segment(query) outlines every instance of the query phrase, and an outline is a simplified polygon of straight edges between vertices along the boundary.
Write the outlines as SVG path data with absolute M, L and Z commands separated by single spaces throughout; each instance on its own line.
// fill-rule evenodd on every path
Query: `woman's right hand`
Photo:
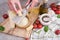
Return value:
M 14 12 L 18 13 L 18 11 L 22 11 L 22 8 L 19 0 L 8 0 L 8 4 L 11 10 L 16 11 Z

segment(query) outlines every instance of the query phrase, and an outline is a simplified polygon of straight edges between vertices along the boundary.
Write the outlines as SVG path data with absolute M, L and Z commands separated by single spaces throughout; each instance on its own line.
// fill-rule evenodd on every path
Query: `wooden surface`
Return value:
M 2 32 L 5 33 L 13 35 L 20 37 L 29 38 L 31 34 L 32 30 L 32 29 L 28 31 L 27 32 L 26 28 L 22 29 L 23 28 L 18 28 L 17 26 L 14 28 L 10 28 L 12 27 L 10 23 L 11 23 L 9 19 L 9 18 L 4 21 L 4 23 L 3 21 L 0 25 L 3 25 L 5 28 L 6 29 Z M 28 16 L 29 20 L 29 22 L 27 26 L 29 26 L 33 24 L 37 18 L 39 13 L 39 9 L 37 8 L 32 8 L 34 9 L 30 9 L 29 12 Z
M 9 19 L 7 19 L 2 23 L 0 24 L 3 25 L 5 28 L 6 29 L 2 32 L 5 33 L 16 36 L 21 37 L 25 37 L 23 38 L 30 37 L 30 35 L 32 31 L 33 30 L 27 31 L 25 30 L 27 29 L 22 29 L 17 27 L 12 29 L 10 25 L 10 23 Z

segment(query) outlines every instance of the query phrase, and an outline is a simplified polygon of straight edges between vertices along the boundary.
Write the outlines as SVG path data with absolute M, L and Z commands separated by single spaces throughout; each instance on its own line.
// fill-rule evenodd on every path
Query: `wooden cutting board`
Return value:
M 8 20 L 7 18 L 4 22 L 3 21 L 0 25 L 3 25 L 5 27 L 5 31 L 4 29 L 3 33 L 11 34 L 9 35 L 14 35 L 20 37 L 29 38 L 31 34 L 32 30 L 32 29 L 28 31 L 28 30 L 26 30 L 26 28 L 20 28 L 16 26 L 17 27 L 11 28 L 9 17 Z M 30 27 L 35 21 L 38 17 L 39 12 L 39 8 L 37 7 L 35 8 L 33 8 L 29 10 L 29 14 L 27 14 L 27 15 L 29 19 L 29 23 L 25 26 L 28 26 L 27 28 L 28 29 L 28 27 Z

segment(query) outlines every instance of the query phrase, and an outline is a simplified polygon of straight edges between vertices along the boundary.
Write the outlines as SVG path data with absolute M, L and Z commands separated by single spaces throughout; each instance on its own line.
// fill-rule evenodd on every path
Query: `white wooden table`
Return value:
M 0 33 L 0 40 L 24 40 L 24 38 L 17 37 L 11 36 L 6 34 Z M 60 40 L 60 38 L 59 37 L 55 38 L 51 39 L 53 38 L 46 38 L 40 40 Z M 60 1 L 60 0 L 49 0 L 48 4 L 49 2 L 49 4 L 53 2 Z M 0 0 L 0 4 L 5 3 L 3 2 L 7 2 L 7 0 Z M 0 21 L 4 20 L 1 18 L 2 13 L 0 13 Z M 28 0 L 22 0 L 20 1 L 24 1 L 24 2 Z M 22 2 L 22 4 L 23 4 L 23 3 Z M 1 12 L 1 11 L 0 10 L 0 12 Z

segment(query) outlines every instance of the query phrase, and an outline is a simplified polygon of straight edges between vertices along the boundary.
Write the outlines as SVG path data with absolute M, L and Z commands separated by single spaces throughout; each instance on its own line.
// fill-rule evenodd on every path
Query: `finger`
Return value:
M 36 4 L 37 2 L 38 4 L 38 0 L 32 0 L 32 3 L 30 8 L 33 8 Z
M 10 0 L 8 1 L 12 4 L 8 4 L 10 5 L 10 9 L 14 9 L 15 12 L 18 13 L 18 10 L 22 11 L 22 8 L 20 3 L 19 0 Z M 19 9 L 17 9 L 18 6 Z M 12 6 L 12 7 L 11 8 L 11 6 Z
M 11 2 L 9 1 L 8 0 L 8 5 L 10 9 L 10 10 L 14 10 Z
M 28 0 L 25 6 L 27 6 L 29 4 L 30 0 Z
M 17 2 L 18 6 L 19 6 L 19 10 L 22 11 L 22 8 L 20 2 Z

